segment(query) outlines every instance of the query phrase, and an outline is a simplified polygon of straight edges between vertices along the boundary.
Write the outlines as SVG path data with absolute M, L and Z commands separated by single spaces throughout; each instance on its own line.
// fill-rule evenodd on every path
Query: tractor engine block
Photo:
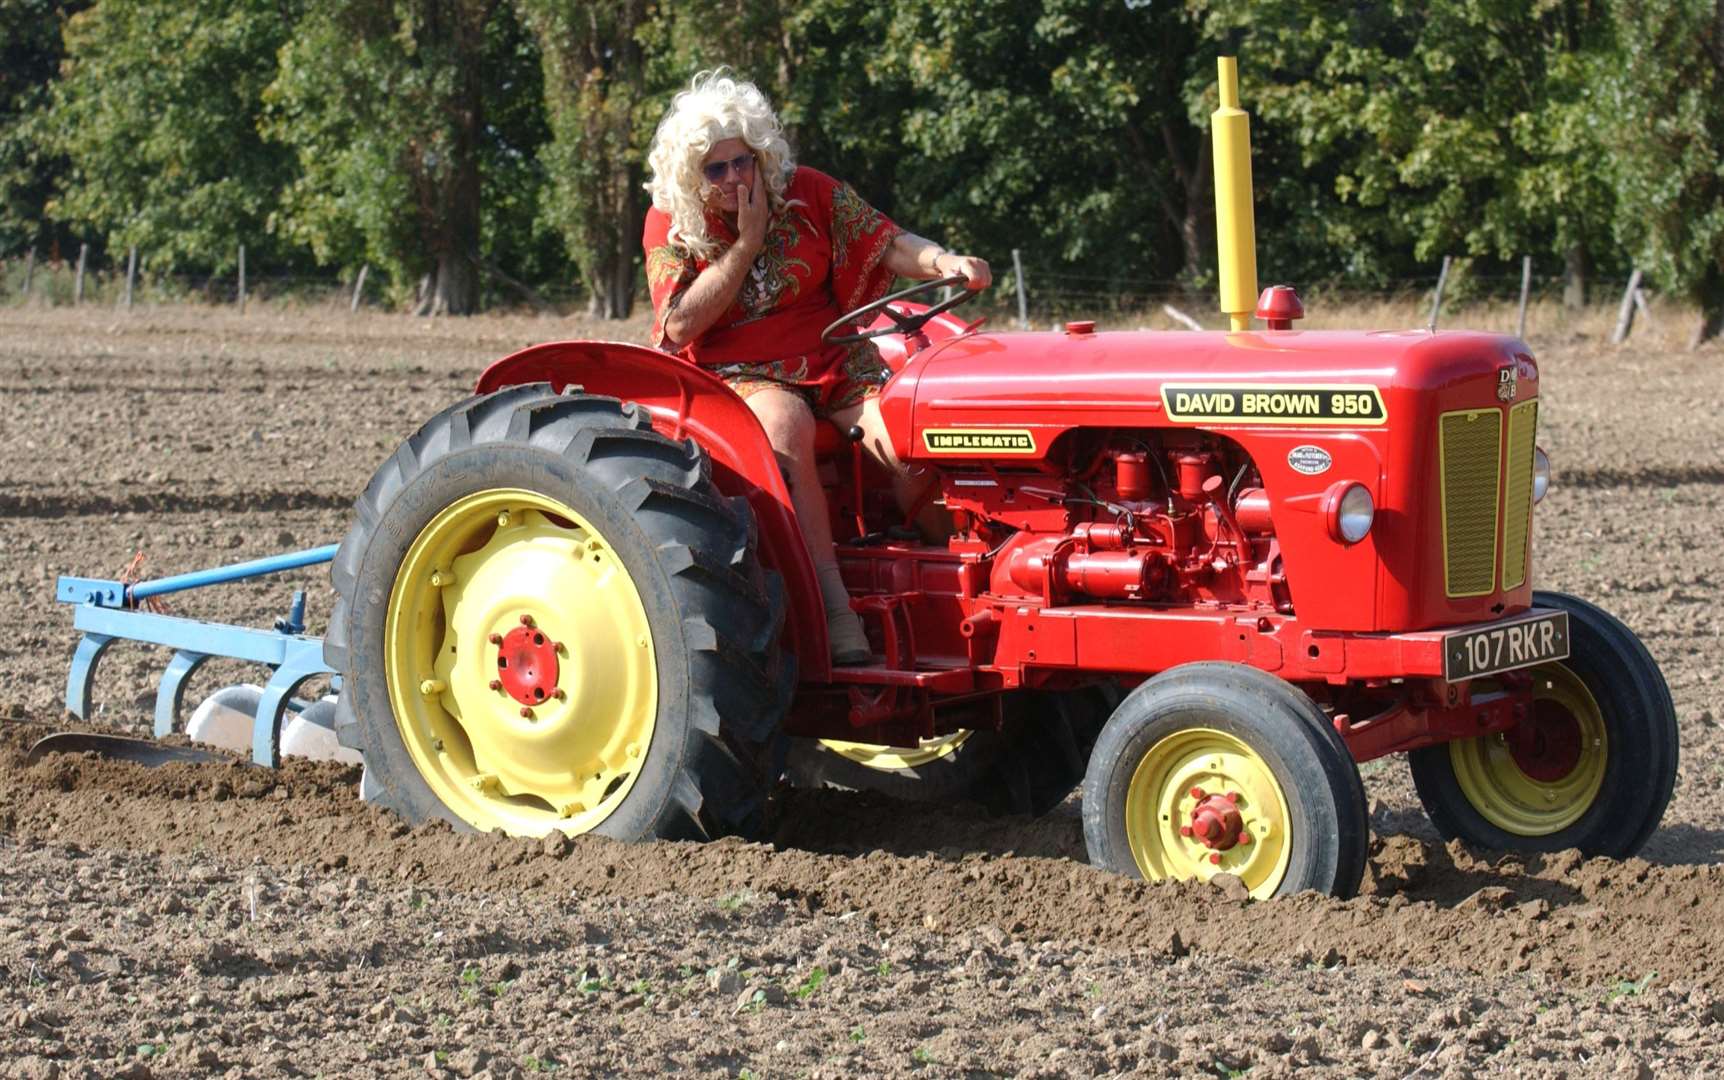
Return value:
M 1092 600 L 1177 605 L 1210 605 L 1292 612 L 1291 603 L 1270 516 L 1270 503 L 1254 466 L 1239 447 L 1205 435 L 1171 439 L 1150 432 L 1142 437 L 1110 436 L 1062 475 L 993 473 L 985 477 L 953 475 L 946 479 L 946 504 L 960 523 L 959 546 L 987 554 L 988 592 L 1003 598 L 1035 598 L 1047 606 Z

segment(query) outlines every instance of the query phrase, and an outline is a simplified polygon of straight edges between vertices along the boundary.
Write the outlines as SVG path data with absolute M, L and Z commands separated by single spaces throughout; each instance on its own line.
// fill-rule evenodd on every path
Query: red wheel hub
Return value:
M 1191 812 L 1189 825 L 1181 829 L 1181 833 L 1195 839 L 1205 846 L 1216 851 L 1227 851 L 1242 841 L 1243 821 L 1237 807 L 1238 793 L 1204 795 L 1199 788 L 1191 792 L 1198 802 Z
M 1567 777 L 1579 763 L 1583 750 L 1581 729 L 1577 720 L 1560 703 L 1550 700 L 1534 701 L 1531 717 L 1505 733 L 1505 740 L 1516 765 L 1531 779 L 1546 783 L 1554 783 Z
M 523 615 L 522 624 L 503 636 L 492 635 L 492 643 L 498 646 L 497 666 L 499 687 L 524 706 L 538 705 L 558 695 L 559 664 L 557 654 L 559 646 Z

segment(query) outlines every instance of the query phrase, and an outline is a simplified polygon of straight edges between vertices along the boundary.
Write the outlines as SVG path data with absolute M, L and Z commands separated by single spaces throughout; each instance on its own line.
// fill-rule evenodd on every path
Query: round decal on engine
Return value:
M 1306 444 L 1298 446 L 1289 451 L 1287 460 L 1290 467 L 1299 473 L 1310 476 L 1319 475 L 1329 470 L 1332 464 L 1332 459 L 1330 453 L 1318 446 Z

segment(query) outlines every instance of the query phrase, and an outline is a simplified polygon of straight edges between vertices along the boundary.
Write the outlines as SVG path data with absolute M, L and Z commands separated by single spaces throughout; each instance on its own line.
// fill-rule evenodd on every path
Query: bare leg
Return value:
M 767 388 L 750 394 L 744 401 L 762 423 L 786 480 L 809 555 L 820 582 L 834 661 L 853 663 L 867 659 L 870 653 L 859 617 L 849 608 L 849 599 L 836 563 L 827 502 L 814 461 L 815 419 L 803 398 L 792 392 Z
M 931 473 L 915 476 L 909 467 L 899 460 L 893 449 L 876 399 L 870 397 L 859 405 L 832 413 L 832 421 L 842 429 L 855 425 L 863 429 L 862 444 L 869 454 L 892 473 L 894 498 L 901 510 L 907 512 L 921 500 L 938 479 Z M 927 540 L 942 540 L 952 534 L 951 516 L 943 506 L 930 502 L 917 514 L 916 525 Z

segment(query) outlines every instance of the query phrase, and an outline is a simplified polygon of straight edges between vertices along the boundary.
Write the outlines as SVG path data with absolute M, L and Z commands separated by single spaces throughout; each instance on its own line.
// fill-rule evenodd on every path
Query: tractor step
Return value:
M 907 670 L 885 666 L 859 665 L 855 666 L 836 666 L 832 669 L 831 682 L 837 684 L 908 687 L 923 689 L 939 693 L 965 693 L 975 688 L 974 669 L 965 667 L 925 670 Z

